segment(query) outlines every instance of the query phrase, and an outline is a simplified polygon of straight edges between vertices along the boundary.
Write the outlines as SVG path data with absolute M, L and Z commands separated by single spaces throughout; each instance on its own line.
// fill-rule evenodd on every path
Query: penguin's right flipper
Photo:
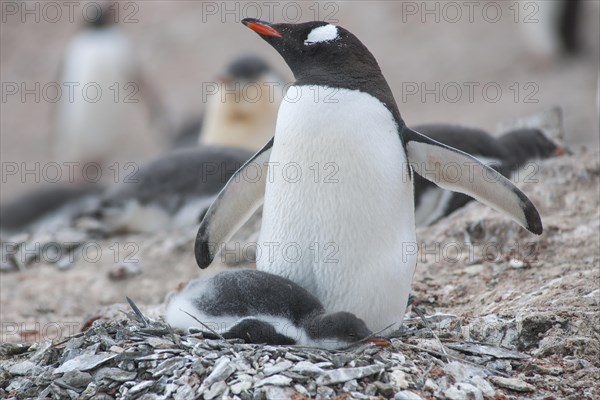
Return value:
M 540 235 L 543 229 L 540 216 L 534 205 L 520 189 L 494 169 L 488 167 L 475 158 L 461 151 L 433 140 L 405 126 L 401 133 L 407 153 L 409 163 L 414 171 L 426 179 L 445 189 L 466 194 L 495 209 L 502 212 L 519 224 L 531 232 Z
M 203 269 L 209 266 L 220 249 L 243 225 L 263 203 L 268 169 L 268 163 L 274 139 L 272 138 L 264 147 L 249 160 L 232 176 L 208 210 L 200 225 L 195 242 L 195 256 L 198 266 Z

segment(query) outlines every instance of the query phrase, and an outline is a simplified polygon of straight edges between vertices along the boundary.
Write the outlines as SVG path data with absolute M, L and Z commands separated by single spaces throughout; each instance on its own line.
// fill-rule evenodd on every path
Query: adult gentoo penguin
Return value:
M 136 49 L 118 23 L 119 2 L 106 1 L 95 4 L 98 12 L 86 21 L 85 25 L 73 38 L 66 47 L 60 72 L 62 94 L 56 105 L 53 147 L 54 159 L 63 162 L 77 162 L 84 173 L 82 164 L 94 162 L 105 168 L 115 161 L 136 159 L 159 150 L 162 140 L 146 122 L 147 114 L 160 123 L 159 105 L 155 96 L 149 95 L 150 86 L 144 83 L 141 66 L 136 57 Z M 102 171 L 106 177 L 109 171 Z
M 234 270 L 222 272 L 208 279 L 199 279 L 191 281 L 183 291 L 170 299 L 166 310 L 166 320 L 170 325 L 184 330 L 194 327 L 206 332 L 208 330 L 185 312 L 191 314 L 211 329 L 221 334 L 226 338 L 241 338 L 250 343 L 287 344 L 296 344 L 331 349 L 345 347 L 372 334 L 364 322 L 351 313 L 341 312 L 326 313 L 320 301 L 294 282 L 276 275 L 254 270 Z
M 470 154 L 508 178 L 519 169 L 523 167 L 530 161 L 548 158 L 565 154 L 568 150 L 556 140 L 548 136 L 541 129 L 529 128 L 514 129 L 496 138 L 483 130 L 475 128 L 442 124 L 431 124 L 412 127 L 417 131 L 437 141 Z M 419 226 L 431 224 L 446 216 L 471 201 L 472 198 L 464 194 L 444 190 L 418 175 L 414 175 L 415 190 L 416 224 Z
M 543 232 L 540 216 L 531 201 L 506 178 L 465 153 L 432 140 L 407 127 L 401 117 L 390 89 L 373 55 L 355 36 L 344 28 L 323 22 L 312 22 L 297 24 L 272 24 L 254 19 L 244 19 L 243 23 L 275 48 L 291 68 L 296 80 L 280 106 L 274 138 L 234 175 L 209 209 L 200 226 L 195 245 L 196 260 L 201 268 L 209 266 L 221 246 L 254 210 L 263 203 L 263 220 L 258 243 L 257 268 L 289 279 L 305 288 L 323 302 L 326 310 L 345 310 L 364 320 L 372 331 L 398 327 L 403 318 L 417 260 L 414 207 L 413 170 L 446 189 L 463 192 L 504 213 L 535 234 Z M 447 173 L 443 167 L 448 165 L 455 167 Z

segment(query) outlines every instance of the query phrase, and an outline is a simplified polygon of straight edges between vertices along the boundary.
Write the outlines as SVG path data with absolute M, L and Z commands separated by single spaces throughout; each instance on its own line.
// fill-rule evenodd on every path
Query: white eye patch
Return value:
M 334 25 L 329 24 L 322 26 L 316 28 L 311 31 L 304 42 L 305 45 L 313 45 L 311 44 L 326 42 L 334 40 L 338 38 L 338 28 Z

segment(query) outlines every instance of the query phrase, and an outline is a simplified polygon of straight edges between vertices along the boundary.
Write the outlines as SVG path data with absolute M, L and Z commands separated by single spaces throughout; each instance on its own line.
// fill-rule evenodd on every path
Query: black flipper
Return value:
M 268 163 L 274 140 L 273 137 L 264 147 L 249 160 L 232 176 L 208 210 L 201 223 L 197 235 L 195 245 L 195 256 L 198 266 L 203 269 L 209 266 L 220 249 L 241 227 L 263 203 L 268 169 Z
M 539 235 L 543 230 L 541 219 L 537 210 L 533 204 L 521 190 L 495 170 L 483 164 L 475 158 L 461 151 L 435 141 L 405 126 L 401 129 L 401 135 L 407 154 L 408 160 L 414 172 L 428 180 L 445 189 L 466 194 L 491 207 L 505 214 L 520 225 L 532 232 Z

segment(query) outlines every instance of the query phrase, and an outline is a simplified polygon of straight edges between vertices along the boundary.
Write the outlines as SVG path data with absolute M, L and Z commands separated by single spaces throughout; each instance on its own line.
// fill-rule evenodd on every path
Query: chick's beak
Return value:
M 559 147 L 555 150 L 554 155 L 556 156 L 571 155 L 573 154 L 571 150 L 567 147 L 565 146 L 563 147 Z
M 383 337 L 374 337 L 369 339 L 368 338 L 367 342 L 375 345 L 376 346 L 383 347 L 387 347 L 391 346 L 392 342 L 388 339 Z
M 243 24 L 260 35 L 264 36 L 281 37 L 283 36 L 275 29 L 271 25 L 271 23 L 257 19 L 253 18 L 246 18 L 241 21 Z

